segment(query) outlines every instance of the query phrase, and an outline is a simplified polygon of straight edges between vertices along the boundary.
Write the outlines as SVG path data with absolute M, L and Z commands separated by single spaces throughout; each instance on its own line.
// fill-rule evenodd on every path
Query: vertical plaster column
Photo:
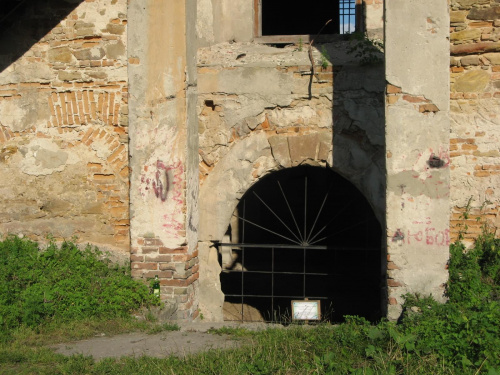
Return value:
M 448 1 L 444 0 L 385 0 L 385 37 L 387 90 L 386 95 L 387 233 L 388 280 L 388 318 L 397 319 L 400 314 L 405 293 L 431 294 L 438 300 L 444 300 L 444 286 L 448 277 L 446 266 L 449 255 L 449 134 L 450 130 L 449 113 L 449 19 Z
M 131 267 L 133 277 L 148 279 L 160 275 L 161 296 L 171 313 L 171 318 L 191 320 L 198 315 L 197 289 L 198 271 L 197 240 L 198 215 L 197 211 L 198 189 L 198 161 L 196 99 L 196 40 L 194 32 L 196 21 L 196 0 L 130 0 L 128 12 L 128 47 L 130 166 Z

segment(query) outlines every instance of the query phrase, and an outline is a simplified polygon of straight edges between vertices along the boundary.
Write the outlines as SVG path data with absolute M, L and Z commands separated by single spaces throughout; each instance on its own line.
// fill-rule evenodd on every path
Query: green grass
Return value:
M 124 357 L 120 359 L 108 359 L 98 362 L 89 357 L 79 355 L 68 357 L 55 354 L 50 350 L 37 345 L 14 342 L 9 345 L 0 345 L 0 373 L 5 374 L 133 374 L 141 373 L 154 374 L 392 374 L 458 374 L 455 368 L 446 366 L 437 355 L 411 356 L 394 340 L 389 340 L 379 347 L 373 335 L 372 326 L 365 322 L 355 320 L 340 326 L 322 325 L 314 328 L 292 327 L 285 329 L 270 329 L 258 332 L 238 331 L 238 335 L 245 338 L 246 344 L 242 348 L 229 350 L 212 350 L 182 359 L 171 357 L 162 359 L 143 357 L 137 359 Z M 376 349 L 372 349 L 372 343 L 376 343 Z
M 183 358 L 170 357 L 161 359 L 148 357 L 96 360 L 79 355 L 64 357 L 48 349 L 48 345 L 104 334 L 108 336 L 131 331 L 153 333 L 180 329 L 176 324 L 134 320 L 129 314 L 135 310 L 157 304 L 147 287 L 132 280 L 126 267 L 119 267 L 101 260 L 102 254 L 96 249 L 79 250 L 71 243 L 41 251 L 33 242 L 12 238 L 0 243 L 0 374 L 281 374 L 477 374 L 500 375 L 500 241 L 487 231 L 477 239 L 475 248 L 466 252 L 460 243 L 451 245 L 450 278 L 447 290 L 450 302 L 440 305 L 430 298 L 408 295 L 402 320 L 398 324 L 384 321 L 374 325 L 359 317 L 346 317 L 346 323 L 335 326 L 326 323 L 313 327 L 292 325 L 287 328 L 272 328 L 257 332 L 240 329 L 224 328 L 210 332 L 243 340 L 243 346 L 237 349 L 213 350 Z M 107 302 L 108 307 L 94 311 L 95 300 Z M 92 288 L 100 287 L 102 293 L 84 293 Z M 85 289 L 77 289 L 80 283 Z

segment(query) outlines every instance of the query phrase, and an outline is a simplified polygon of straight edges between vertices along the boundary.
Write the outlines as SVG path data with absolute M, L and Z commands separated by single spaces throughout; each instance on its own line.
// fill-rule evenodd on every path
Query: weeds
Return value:
M 328 66 L 329 62 L 331 59 L 325 46 L 323 45 L 321 49 L 321 59 L 320 64 L 323 69 L 326 69 Z
M 77 256 L 72 245 L 65 245 L 60 249 L 54 248 L 42 256 L 33 243 L 15 239 L 0 244 L 2 284 L 12 285 L 17 297 L 6 296 L 4 288 L 0 294 L 2 310 L 2 332 L 8 333 L 9 343 L 0 343 L 0 373 L 5 374 L 153 374 L 369 374 L 477 374 L 500 375 L 500 300 L 499 296 L 500 266 L 499 241 L 485 225 L 482 235 L 477 238 L 474 248 L 466 251 L 459 241 L 452 245 L 449 265 L 450 277 L 447 289 L 449 301 L 445 304 L 439 304 L 431 298 L 414 295 L 407 295 L 403 317 L 399 323 L 383 321 L 376 325 L 356 316 L 345 316 L 345 323 L 335 326 L 324 323 L 308 328 L 298 325 L 291 325 L 287 328 L 271 328 L 258 332 L 237 328 L 222 328 L 211 332 L 243 340 L 244 347 L 228 350 L 208 350 L 203 353 L 182 358 L 134 358 L 106 359 L 96 363 L 92 358 L 81 356 L 64 357 L 43 346 L 65 340 L 73 340 L 101 333 L 107 335 L 129 330 L 140 330 L 152 333 L 178 329 L 178 325 L 134 321 L 121 316 L 123 312 L 118 306 L 84 319 L 78 313 L 73 320 L 58 309 L 73 306 L 64 299 L 60 287 L 50 288 L 49 280 L 59 287 L 59 278 L 53 275 L 56 263 L 67 278 L 77 272 L 83 285 L 89 285 L 85 278 L 92 280 L 93 286 L 128 285 L 128 281 L 116 282 L 105 281 L 109 273 L 88 259 L 82 263 L 76 259 L 94 257 L 85 252 Z M 21 311 L 30 294 L 25 291 L 41 284 L 30 295 L 39 296 L 38 303 L 31 302 L 29 313 Z M 137 294 L 136 305 L 147 304 L 149 296 L 147 289 Z M 17 307 L 12 310 L 17 319 L 11 319 L 7 314 L 6 299 Z M 139 287 L 134 286 L 111 304 L 120 301 Z M 51 304 L 52 315 L 43 315 L 45 304 Z M 44 273 L 35 266 L 38 261 L 46 267 Z M 121 277 L 130 278 L 125 270 L 118 268 Z M 73 300 L 81 301 L 81 290 Z M 69 271 L 66 262 L 74 269 Z M 82 307 L 88 302 L 79 302 Z
M 80 321 L 91 318 L 104 318 L 111 319 L 128 317 L 131 311 L 146 305 L 158 304 L 156 300 L 149 293 L 149 289 L 143 284 L 131 279 L 129 267 L 113 264 L 108 260 L 101 260 L 103 254 L 96 248 L 89 246 L 82 250 L 70 242 L 65 242 L 59 247 L 52 243 L 42 252 L 35 242 L 14 237 L 10 237 L 0 243 L 0 334 L 4 335 L 14 329 L 24 326 L 40 330 L 49 325 Z
M 351 41 L 353 41 L 352 47 L 347 51 L 349 53 L 360 59 L 360 65 L 376 65 L 384 62 L 383 52 L 384 54 L 384 46 L 383 41 L 376 39 L 370 39 L 366 33 L 355 32 L 355 33 L 350 34 Z
M 159 324 L 155 324 L 149 327 L 146 331 L 149 334 L 154 334 L 162 332 L 180 331 L 180 327 L 175 323 L 171 323 L 167 322 L 168 323 Z

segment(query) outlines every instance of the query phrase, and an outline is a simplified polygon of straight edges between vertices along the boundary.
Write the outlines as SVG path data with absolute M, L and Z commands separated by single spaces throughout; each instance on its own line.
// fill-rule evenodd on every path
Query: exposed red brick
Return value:
M 396 270 L 400 269 L 399 267 L 394 264 L 394 262 L 390 261 L 387 264 L 387 269 L 392 270 Z
M 475 171 L 474 174 L 474 176 L 479 177 L 488 177 L 490 176 L 490 172 L 488 171 Z
M 158 253 L 158 248 L 156 247 L 142 247 L 141 246 L 140 251 L 143 254 L 147 254 Z
M 142 276 L 145 278 L 154 278 L 157 274 L 160 279 L 168 279 L 172 277 L 173 273 L 172 271 L 156 270 L 151 270 L 147 271 L 144 271 Z
M 429 112 L 435 113 L 439 111 L 438 107 L 436 105 L 432 104 L 424 104 L 419 106 L 419 112 L 422 113 L 431 113 Z
M 451 55 L 463 55 L 476 54 L 486 52 L 495 52 L 500 51 L 500 42 L 481 42 L 475 43 L 453 45 L 450 47 L 450 51 Z
M 160 239 L 156 238 L 144 238 L 144 245 L 147 246 L 162 246 L 163 244 L 163 243 Z
M 134 269 L 140 269 L 157 270 L 158 268 L 158 263 L 152 262 L 131 262 L 131 268 Z
M 186 246 L 182 246 L 184 247 L 180 247 L 173 249 L 165 247 L 160 247 L 159 249 L 159 253 L 162 254 L 186 254 L 188 249 L 187 248 Z M 187 257 L 186 258 L 187 260 Z
M 160 263 L 159 265 L 159 269 L 164 270 L 169 270 L 176 271 L 175 264 L 169 263 Z
M 402 92 L 401 88 L 390 84 L 387 84 L 387 86 L 386 90 L 387 94 L 395 94 L 400 93 Z
M 163 255 L 157 254 L 159 255 L 146 255 L 145 257 L 145 261 L 160 262 L 171 262 L 172 260 L 172 259 L 171 255 Z
M 387 285 L 390 287 L 399 287 L 403 286 L 403 284 L 399 282 L 394 280 L 395 279 L 387 279 Z
M 140 255 L 131 254 L 130 257 L 130 261 L 133 262 L 144 262 L 144 256 Z
M 404 100 L 411 103 L 415 103 L 428 102 L 428 100 L 421 96 L 415 96 L 406 94 L 404 95 L 403 96 L 403 100 Z

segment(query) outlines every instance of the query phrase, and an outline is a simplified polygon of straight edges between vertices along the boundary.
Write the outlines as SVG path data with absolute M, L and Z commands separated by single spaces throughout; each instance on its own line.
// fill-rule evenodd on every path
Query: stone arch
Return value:
M 199 298 L 201 311 L 208 320 L 223 320 L 222 308 L 224 300 L 219 278 L 221 270 L 218 259 L 217 249 L 213 246 L 213 242 L 222 241 L 233 213 L 240 199 L 251 186 L 267 174 L 282 169 L 307 164 L 331 168 L 358 187 L 374 210 L 379 221 L 382 214 L 372 199 L 378 194 L 366 195 L 367 183 L 360 183 L 362 172 L 356 171 L 347 174 L 332 167 L 333 151 L 331 130 L 326 129 L 304 134 L 292 131 L 279 133 L 262 131 L 253 132 L 248 136 L 236 142 L 210 172 L 201 186 L 199 200 L 200 219 L 199 232 L 200 284 Z M 374 175 L 376 167 L 370 165 L 367 169 Z

